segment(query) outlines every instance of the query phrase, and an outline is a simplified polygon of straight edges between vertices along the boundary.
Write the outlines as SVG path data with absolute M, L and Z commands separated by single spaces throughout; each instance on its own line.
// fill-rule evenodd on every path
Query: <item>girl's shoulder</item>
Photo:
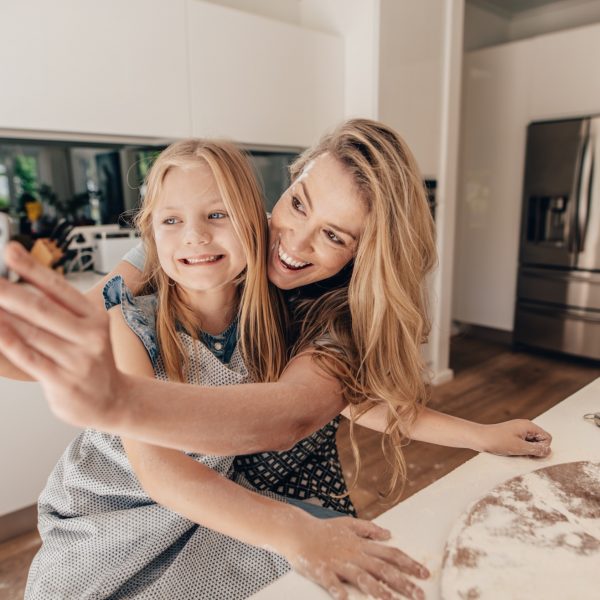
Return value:
M 155 294 L 140 296 L 134 296 L 121 276 L 115 276 L 107 282 L 103 289 L 103 296 L 105 308 L 109 310 L 116 306 L 120 306 L 124 320 L 131 330 L 140 338 L 147 350 L 153 363 L 158 359 L 159 350 L 156 327 L 157 298 Z

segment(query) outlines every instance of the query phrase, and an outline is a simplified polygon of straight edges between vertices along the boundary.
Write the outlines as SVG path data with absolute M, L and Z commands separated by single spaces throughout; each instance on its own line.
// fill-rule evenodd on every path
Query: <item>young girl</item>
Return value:
M 233 457 L 187 454 L 87 429 L 69 446 L 51 475 L 39 502 L 39 529 L 44 543 L 31 565 L 26 598 L 245 598 L 288 570 L 288 563 L 277 551 L 317 580 L 320 574 L 307 571 L 305 557 L 317 542 L 332 549 L 334 539 L 350 548 L 347 569 L 373 551 L 374 545 L 364 538 L 386 536 L 377 526 L 345 518 L 329 525 L 284 502 L 276 502 L 274 494 L 259 495 L 225 479 L 232 474 Z M 126 373 L 209 386 L 219 386 L 277 379 L 284 363 L 285 345 L 281 335 L 284 312 L 266 277 L 265 257 L 267 240 L 266 221 L 258 188 L 244 156 L 230 144 L 189 139 L 172 145 L 160 155 L 148 175 L 146 196 L 137 222 L 147 250 L 146 277 L 148 294 L 133 298 L 119 276 L 109 281 L 104 290 L 117 366 Z M 338 582 L 323 582 L 332 594 L 344 594 Z

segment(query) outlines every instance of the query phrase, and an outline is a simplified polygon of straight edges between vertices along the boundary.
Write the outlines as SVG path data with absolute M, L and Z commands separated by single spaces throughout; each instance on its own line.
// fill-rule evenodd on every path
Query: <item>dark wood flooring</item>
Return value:
M 513 418 L 533 418 L 550 408 L 600 375 L 600 365 L 577 360 L 513 350 L 508 346 L 462 335 L 453 337 L 451 347 L 451 366 L 455 372 L 455 378 L 450 382 L 433 389 L 431 407 L 453 415 L 486 423 L 492 423 Z M 380 448 L 380 435 L 357 426 L 356 435 L 361 448 L 362 463 L 357 486 L 350 494 L 362 518 L 374 518 L 392 506 L 379 497 L 378 490 L 383 490 L 386 482 L 386 464 Z M 452 470 L 475 455 L 474 451 L 448 448 L 419 442 L 412 442 L 404 448 L 409 478 L 400 499 L 408 497 Z M 0 545 L 0 600 L 21 600 L 29 565 L 39 545 L 39 539 L 36 532 L 31 532 Z M 338 435 L 340 454 L 347 478 L 351 480 L 354 466 L 348 436 L 347 422 L 343 422 Z

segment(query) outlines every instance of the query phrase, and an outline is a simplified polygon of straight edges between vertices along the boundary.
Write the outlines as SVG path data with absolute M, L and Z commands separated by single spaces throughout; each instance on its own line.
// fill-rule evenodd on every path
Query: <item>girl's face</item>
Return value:
M 271 282 L 281 289 L 292 289 L 328 278 L 339 272 L 355 255 L 359 237 L 363 232 L 368 211 L 358 192 L 350 174 L 346 172 L 340 161 L 329 154 L 324 154 L 307 164 L 301 174 L 282 196 L 273 209 L 270 225 L 270 249 L 268 261 L 268 276 Z
M 162 192 L 153 211 L 153 229 L 160 264 L 168 276 L 188 292 L 204 292 L 227 288 L 246 266 L 246 257 L 211 171 L 205 164 L 191 169 L 170 168 L 163 181 Z

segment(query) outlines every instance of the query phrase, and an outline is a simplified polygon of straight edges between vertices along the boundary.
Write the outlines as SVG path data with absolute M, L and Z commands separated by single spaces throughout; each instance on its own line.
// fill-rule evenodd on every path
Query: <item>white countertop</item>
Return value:
M 65 276 L 65 278 L 70 284 L 84 294 L 105 276 L 91 271 L 84 271 L 82 272 L 70 273 Z
M 512 458 L 481 454 L 465 463 L 447 475 L 377 518 L 376 523 L 391 530 L 392 536 L 390 543 L 400 548 L 417 560 L 425 563 L 432 573 L 430 580 L 419 582 L 428 600 L 440 599 L 440 575 L 446 539 L 454 523 L 470 504 L 507 479 L 553 464 L 584 460 L 600 461 L 600 430 L 593 422 L 583 419 L 583 414 L 600 411 L 600 377 L 591 383 L 534 420 L 539 425 L 553 435 L 552 454 L 544 459 Z M 252 597 L 262 600 L 307 600 L 329 599 L 328 594 L 315 584 L 292 571 Z M 354 599 L 365 598 L 361 593 L 353 590 L 349 596 Z

